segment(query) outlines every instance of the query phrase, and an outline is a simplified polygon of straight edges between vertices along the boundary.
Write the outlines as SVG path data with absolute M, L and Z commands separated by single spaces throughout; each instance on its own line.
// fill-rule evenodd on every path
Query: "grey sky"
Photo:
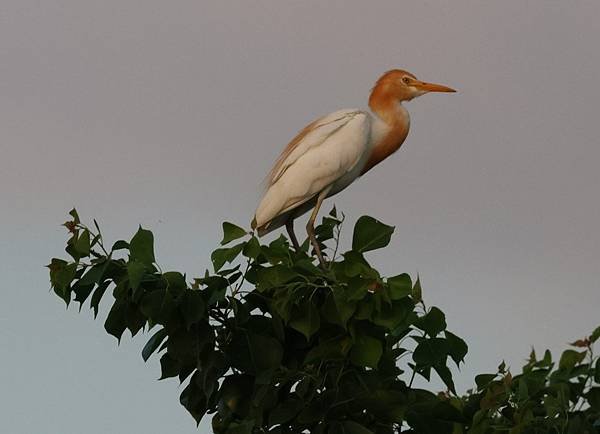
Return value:
M 344 107 L 364 107 L 372 82 L 387 69 L 401 66 L 423 79 L 458 88 L 459 94 L 425 96 L 408 104 L 412 119 L 411 132 L 401 151 L 333 200 L 348 216 L 347 238 L 354 219 L 367 213 L 397 227 L 388 253 L 369 256 L 388 275 L 404 271 L 422 276 L 426 299 L 446 311 L 449 328 L 468 340 L 471 350 L 456 384 L 464 391 L 475 373 L 494 370 L 503 357 L 517 370 L 533 344 L 558 350 L 598 325 L 600 236 L 598 112 L 600 65 L 600 2 L 594 1 L 301 1 L 61 1 L 3 0 L 0 4 L 0 198 L 2 203 L 0 265 L 4 287 L 0 313 L 0 409 L 0 431 L 15 434 L 44 433 L 195 433 L 194 421 L 179 404 L 177 382 L 155 382 L 160 370 L 156 358 L 144 365 L 139 354 L 144 339 L 124 339 L 120 348 L 88 311 L 67 310 L 50 292 L 45 263 L 63 251 L 65 213 L 75 205 L 84 219 L 97 217 L 109 239 L 131 236 L 139 223 L 155 231 L 160 266 L 198 276 L 209 263 L 208 253 L 217 244 L 222 219 L 248 224 L 260 195 L 260 182 L 279 151 L 311 118 Z

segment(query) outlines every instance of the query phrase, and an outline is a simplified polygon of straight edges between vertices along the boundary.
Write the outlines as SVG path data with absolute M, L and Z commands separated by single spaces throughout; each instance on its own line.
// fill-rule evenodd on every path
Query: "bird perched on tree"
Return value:
M 293 229 L 294 219 L 312 209 L 306 228 L 311 243 L 321 264 L 325 264 L 314 230 L 314 222 L 324 199 L 343 190 L 359 177 L 399 149 L 408 134 L 410 122 L 409 113 L 401 103 L 430 92 L 456 92 L 451 88 L 438 84 L 423 82 L 407 71 L 395 69 L 385 73 L 379 78 L 371 92 L 369 99 L 370 111 L 355 109 L 343 109 L 317 119 L 301 130 L 282 152 L 267 177 L 266 191 L 257 209 L 251 226 L 261 236 L 285 225 L 294 246 L 298 251 L 299 245 Z

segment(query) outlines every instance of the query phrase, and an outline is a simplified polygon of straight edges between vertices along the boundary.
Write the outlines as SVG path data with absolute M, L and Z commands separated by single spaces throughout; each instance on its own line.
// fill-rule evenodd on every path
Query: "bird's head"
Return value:
M 432 92 L 457 92 L 453 89 L 443 85 L 426 82 L 419 80 L 412 74 L 406 71 L 398 69 L 394 69 L 387 72 L 382 75 L 377 82 L 373 90 L 373 95 L 381 94 L 381 97 L 392 98 L 398 101 L 409 101 L 416 97 Z

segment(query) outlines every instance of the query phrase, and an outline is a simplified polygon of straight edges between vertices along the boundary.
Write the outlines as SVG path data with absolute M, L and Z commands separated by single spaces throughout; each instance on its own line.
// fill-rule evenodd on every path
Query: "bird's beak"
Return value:
M 456 92 L 456 90 L 446 86 L 440 84 L 430 83 L 420 81 L 416 81 L 412 86 L 422 91 L 427 92 Z

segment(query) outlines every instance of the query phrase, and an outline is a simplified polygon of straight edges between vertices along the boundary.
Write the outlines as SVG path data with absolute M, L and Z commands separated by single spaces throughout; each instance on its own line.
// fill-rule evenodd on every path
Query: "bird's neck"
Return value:
M 377 87 L 373 91 L 369 100 L 369 105 L 376 118 L 373 124 L 371 138 L 373 145 L 369 158 L 360 175 L 362 175 L 398 150 L 408 135 L 410 124 L 410 118 L 408 112 L 394 95 L 384 94 L 386 93 L 378 94 Z

